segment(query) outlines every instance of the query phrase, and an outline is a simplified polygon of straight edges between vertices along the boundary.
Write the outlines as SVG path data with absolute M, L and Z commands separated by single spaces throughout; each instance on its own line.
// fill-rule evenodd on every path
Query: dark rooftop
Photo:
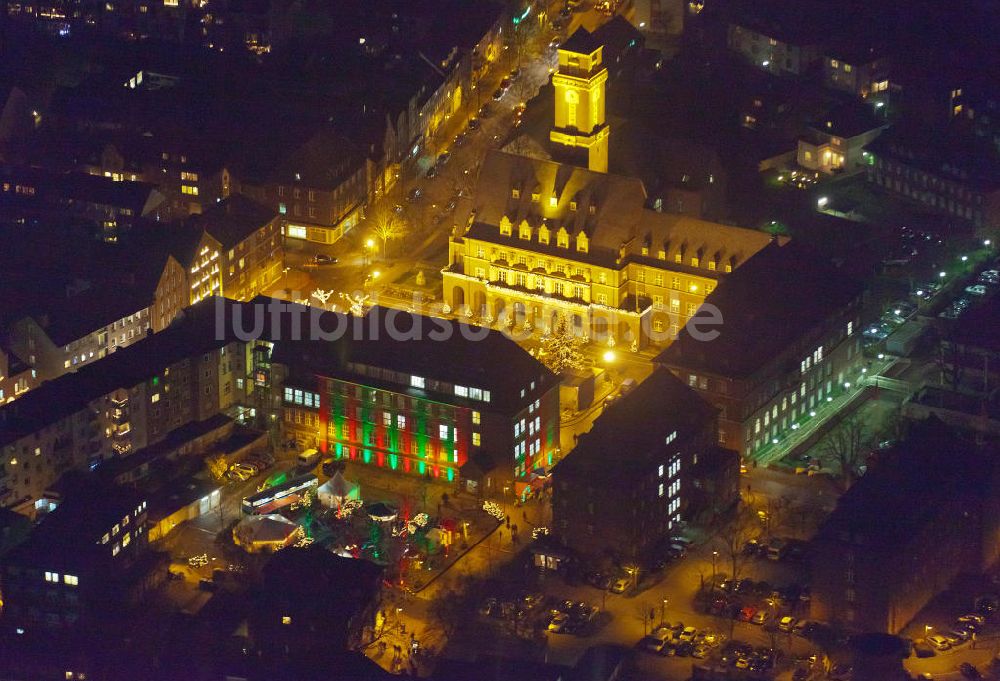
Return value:
M 565 42 L 560 45 L 559 50 L 574 53 L 587 55 L 591 54 L 601 47 L 602 43 L 597 40 L 591 32 L 581 26 L 574 31 L 574 32 Z
M 657 356 L 656 362 L 667 366 L 706 372 L 720 376 L 747 377 L 778 357 L 801 337 L 819 328 L 829 317 L 845 307 L 862 294 L 863 286 L 810 250 L 793 242 L 781 246 L 775 241 L 756 254 L 724 280 L 706 300 L 720 311 L 724 323 L 711 328 L 719 334 L 712 340 L 695 340 L 687 324 L 672 345 Z
M 213 205 L 192 221 L 221 243 L 224 249 L 230 249 L 276 218 L 278 213 L 240 194 L 234 194 Z
M 859 101 L 850 101 L 830 109 L 825 115 L 819 117 L 811 123 L 811 127 L 823 133 L 850 138 L 887 125 L 885 121 L 876 117 L 870 106 Z
M 90 474 L 72 474 L 59 481 L 64 485 L 63 501 L 40 522 L 28 540 L 14 550 L 20 561 L 27 562 L 46 561 L 45 567 L 58 568 L 69 560 L 78 559 L 82 553 L 89 553 L 100 541 L 103 535 L 126 515 L 132 513 L 143 500 L 142 496 L 119 487 L 102 483 Z
M 141 383 L 166 366 L 186 358 L 215 349 L 231 342 L 232 338 L 217 339 L 215 331 L 215 299 L 211 298 L 187 309 L 171 327 L 130 346 L 120 349 L 102 360 L 85 366 L 78 371 L 47 382 L 0 409 L 0 447 L 41 429 L 86 408 L 90 402 L 121 388 L 130 388 Z
M 715 417 L 717 410 L 667 369 L 657 368 L 654 373 L 616 403 L 609 405 L 595 421 L 590 431 L 582 435 L 573 451 L 556 466 L 557 473 L 587 475 L 606 469 L 610 457 L 614 458 L 617 467 L 643 466 L 652 451 L 662 447 L 666 437 L 676 430 L 680 441 L 704 428 L 707 422 Z
M 360 364 L 491 391 L 490 407 L 501 410 L 518 409 L 524 400 L 519 391 L 535 381 L 542 388 L 557 380 L 549 370 L 501 332 L 375 306 L 363 320 L 331 312 L 324 313 L 321 318 L 322 329 L 347 328 L 351 330 L 336 341 L 277 342 L 272 360 L 291 366 L 293 375 L 308 376 L 313 374 L 358 379 L 349 364 Z M 422 390 L 394 384 L 395 390 L 426 394 Z M 440 329 L 447 327 L 452 331 L 439 340 Z M 379 382 L 366 377 L 365 382 L 371 384 Z M 469 405 L 485 403 L 470 399 Z M 450 401 L 461 399 L 451 394 Z
M 866 544 L 878 544 L 885 550 L 907 541 L 933 517 L 941 512 L 941 506 L 955 499 L 988 495 L 992 476 L 983 462 L 994 460 L 990 452 L 979 451 L 972 443 L 960 439 L 938 420 L 931 418 L 913 428 L 907 440 L 891 450 L 885 451 L 862 478 L 840 498 L 835 509 L 820 529 L 819 536 L 838 541 L 847 535 Z
M 865 148 L 877 156 L 893 157 L 903 163 L 984 191 L 992 191 L 1000 188 L 1000 157 L 988 144 L 984 144 L 977 138 L 952 131 L 936 131 L 915 126 L 892 126 Z

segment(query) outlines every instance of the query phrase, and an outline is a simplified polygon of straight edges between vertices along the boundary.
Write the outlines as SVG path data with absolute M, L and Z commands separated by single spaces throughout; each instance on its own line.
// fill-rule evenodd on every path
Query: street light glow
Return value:
M 939 277 L 942 278 L 947 277 L 946 272 L 942 271 L 940 272 L 939 273 Z
M 616 358 L 616 353 L 612 350 L 608 350 L 603 353 L 603 359 L 605 363 L 612 363 Z

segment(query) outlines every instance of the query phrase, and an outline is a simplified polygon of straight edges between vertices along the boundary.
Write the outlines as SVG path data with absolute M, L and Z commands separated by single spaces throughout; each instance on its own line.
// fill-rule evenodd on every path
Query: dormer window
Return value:
M 676 252 L 674 259 L 675 263 L 682 263 L 683 259 L 683 258 L 682 254 L 678 252 L 677 254 Z
M 575 212 L 577 209 L 577 202 L 575 201 L 570 201 L 569 208 L 571 212 Z
M 691 266 L 694 267 L 699 267 L 699 262 L 700 262 L 698 257 L 692 257 L 691 260 Z
M 649 246 L 645 245 L 644 244 L 641 248 L 641 253 L 644 257 L 649 255 Z
M 577 250 L 583 253 L 587 253 L 589 248 L 589 241 L 585 233 L 581 232 L 577 237 Z
M 551 196 L 549 200 L 549 205 L 554 208 L 558 206 L 558 198 L 555 196 Z
M 501 219 L 499 228 L 501 235 L 510 236 L 512 232 L 512 226 L 510 220 L 505 216 Z
M 711 272 L 716 270 L 716 261 L 712 260 L 711 259 L 708 263 L 708 268 Z
M 550 233 L 548 228 L 544 223 L 539 227 L 538 234 L 538 240 L 540 244 L 548 245 L 550 238 Z
M 520 190 L 514 187 L 511 191 L 511 197 L 514 199 L 519 199 L 520 197 Z
M 657 254 L 657 258 L 661 260 L 665 260 L 666 256 L 666 252 L 664 249 L 660 249 Z
M 569 240 L 568 235 L 565 229 L 561 228 L 557 235 L 557 246 L 563 248 L 568 248 L 568 242 Z
M 534 191 L 531 195 L 531 200 L 536 203 L 540 201 L 540 194 Z
M 732 264 L 726 264 L 725 268 L 725 272 L 730 273 L 731 273 L 733 268 Z
M 527 222 L 523 221 L 520 226 L 519 231 L 519 238 L 523 240 L 531 240 L 531 229 Z

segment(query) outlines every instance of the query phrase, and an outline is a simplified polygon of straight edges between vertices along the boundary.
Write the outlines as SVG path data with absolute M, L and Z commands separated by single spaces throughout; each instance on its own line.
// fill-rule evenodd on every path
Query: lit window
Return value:
M 187 195 L 198 196 L 198 188 L 195 186 L 186 185 L 182 185 L 181 189 L 183 194 Z
M 410 383 L 411 387 L 419 388 L 421 389 L 425 388 L 425 379 L 422 377 L 413 375 L 410 379 Z
M 551 207 L 557 207 L 558 203 L 558 201 L 557 197 L 553 196 L 550 199 L 549 203 Z
M 152 403 L 156 403 L 159 401 L 160 397 L 159 393 L 152 395 L 151 400 Z
M 64 583 L 71 586 L 78 586 L 78 577 L 74 575 L 67 574 L 63 576 Z
M 285 615 L 286 616 L 282 616 L 281 621 L 283 625 L 290 625 L 293 619 L 289 616 Z
M 663 464 L 660 464 L 658 468 L 658 476 L 661 477 L 664 475 L 665 467 Z
M 397 415 L 397 429 L 405 430 L 406 426 L 406 417 L 403 415 Z
M 481 446 L 481 435 L 477 432 L 472 432 L 472 444 L 477 447 Z
M 659 497 L 663 497 L 665 488 L 664 483 L 659 483 L 658 488 L 658 495 Z
M 454 394 L 461 397 L 469 397 L 469 392 L 468 388 L 463 386 L 455 385 L 454 388 Z
M 448 439 L 449 429 L 448 425 L 439 425 L 439 439 L 445 440 Z
M 44 576 L 46 582 L 54 583 L 58 583 L 60 579 L 60 573 L 46 571 Z
M 472 423 L 476 425 L 480 424 L 481 422 L 481 413 L 478 411 L 473 411 L 472 414 Z

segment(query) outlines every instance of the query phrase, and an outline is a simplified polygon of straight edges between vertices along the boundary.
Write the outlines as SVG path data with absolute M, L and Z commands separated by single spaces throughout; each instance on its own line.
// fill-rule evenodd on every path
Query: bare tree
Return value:
M 382 242 L 382 257 L 386 256 L 387 245 L 390 240 L 400 239 L 405 236 L 408 230 L 404 218 L 391 207 L 386 204 L 380 204 L 375 206 L 366 219 L 372 232 Z
M 760 526 L 759 519 L 752 507 L 742 499 L 736 507 L 730 520 L 719 532 L 716 539 L 721 548 L 720 555 L 723 560 L 728 561 L 732 579 L 738 579 L 741 575 L 747 561 L 747 557 L 743 551 L 746 544 L 751 540 L 757 538 L 760 533 Z
M 857 475 L 859 466 L 863 463 L 871 444 L 871 435 L 865 423 L 856 413 L 844 419 L 836 428 L 827 435 L 823 450 L 826 455 L 837 463 L 839 469 L 840 481 L 845 489 L 850 487 Z

